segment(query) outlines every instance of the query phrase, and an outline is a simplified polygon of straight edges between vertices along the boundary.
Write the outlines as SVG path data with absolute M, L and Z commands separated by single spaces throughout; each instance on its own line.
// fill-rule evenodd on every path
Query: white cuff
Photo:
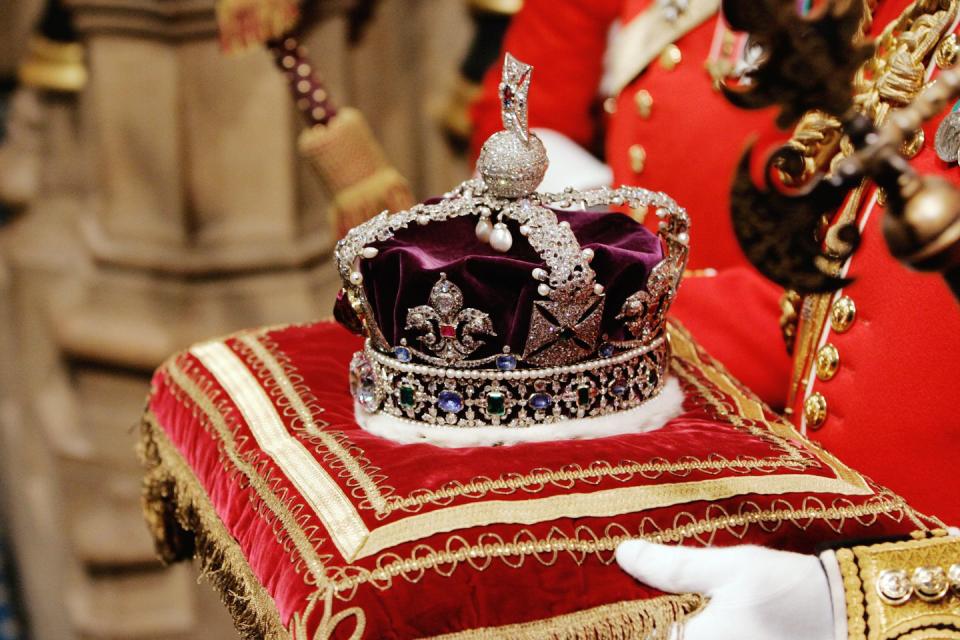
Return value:
M 827 579 L 832 607 L 834 626 L 834 640 L 847 640 L 848 636 L 845 593 L 843 582 L 838 562 L 833 550 L 828 550 L 821 553 L 819 557 Z

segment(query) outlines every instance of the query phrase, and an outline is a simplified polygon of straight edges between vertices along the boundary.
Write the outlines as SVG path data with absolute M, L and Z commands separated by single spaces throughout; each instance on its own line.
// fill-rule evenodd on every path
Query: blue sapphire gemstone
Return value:
M 545 393 L 534 393 L 529 397 L 528 402 L 530 407 L 536 410 L 545 410 L 550 408 L 553 404 L 553 400 L 551 396 Z
M 407 362 L 411 361 L 412 357 L 410 350 L 408 348 L 401 346 L 396 346 L 394 350 L 395 357 L 401 362 Z
M 499 370 L 506 371 L 514 370 L 517 364 L 517 360 L 515 356 L 508 354 L 498 355 L 496 359 L 496 365 Z
M 626 395 L 627 389 L 626 385 L 622 383 L 618 383 L 613 386 L 611 390 L 614 395 L 620 397 Z
M 445 390 L 438 393 L 437 406 L 442 410 L 449 413 L 459 413 L 463 408 L 463 400 L 461 395 L 455 391 Z
M 602 357 L 607 358 L 612 357 L 615 353 L 615 346 L 609 343 L 605 343 L 600 346 L 598 353 Z

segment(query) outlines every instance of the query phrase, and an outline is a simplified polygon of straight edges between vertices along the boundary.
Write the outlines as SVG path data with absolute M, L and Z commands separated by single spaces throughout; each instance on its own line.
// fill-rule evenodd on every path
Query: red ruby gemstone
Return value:
M 452 338 L 456 337 L 456 327 L 453 325 L 442 324 L 444 325 L 440 325 L 440 333 L 442 337 L 447 338 Z

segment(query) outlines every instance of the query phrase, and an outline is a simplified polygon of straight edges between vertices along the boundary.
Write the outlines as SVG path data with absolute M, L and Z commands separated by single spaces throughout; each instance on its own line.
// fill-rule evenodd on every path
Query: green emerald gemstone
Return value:
M 399 388 L 399 397 L 400 405 L 404 407 L 413 407 L 415 403 L 415 393 L 413 387 L 406 385 L 401 385 Z
M 579 406 L 584 406 L 589 405 L 590 401 L 590 395 L 591 387 L 588 385 L 582 385 L 577 388 L 577 402 Z
M 486 397 L 488 414 L 499 416 L 505 414 L 505 398 L 503 393 L 497 391 L 489 392 Z

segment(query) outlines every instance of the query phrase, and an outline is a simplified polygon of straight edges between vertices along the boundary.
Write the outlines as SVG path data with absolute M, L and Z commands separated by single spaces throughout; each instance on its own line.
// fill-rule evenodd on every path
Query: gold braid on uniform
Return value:
M 929 534 L 917 533 L 915 539 L 842 549 L 836 552 L 844 587 L 849 640 L 927 639 L 960 638 L 960 538 L 950 537 L 941 529 Z

